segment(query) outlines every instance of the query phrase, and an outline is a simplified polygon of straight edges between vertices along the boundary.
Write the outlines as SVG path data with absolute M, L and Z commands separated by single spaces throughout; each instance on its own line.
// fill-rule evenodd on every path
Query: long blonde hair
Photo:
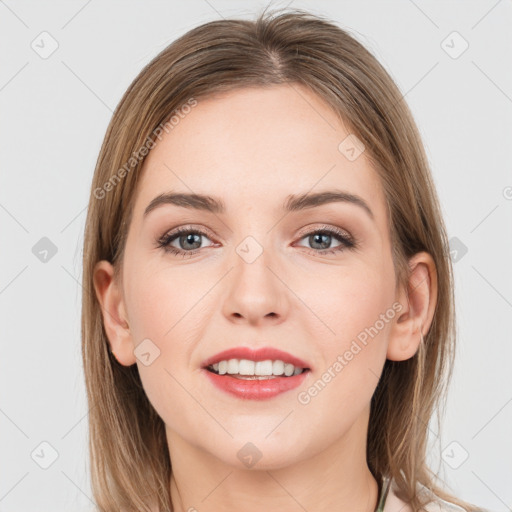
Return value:
M 83 257 L 82 352 L 89 409 L 89 444 L 92 490 L 99 511 L 127 511 L 172 510 L 170 495 L 171 463 L 169 459 L 164 424 L 145 395 L 136 365 L 122 367 L 111 353 L 103 325 L 101 308 L 93 290 L 93 266 L 102 259 L 112 262 L 119 273 L 138 180 L 145 156 L 163 127 L 172 127 L 171 116 L 179 116 L 185 106 L 218 93 L 249 86 L 265 87 L 284 83 L 304 85 L 324 100 L 366 147 L 366 154 L 379 175 L 386 198 L 397 285 L 406 286 L 408 275 L 407 259 L 421 250 L 430 253 L 437 267 L 438 285 L 437 305 L 431 327 L 414 358 L 399 362 L 387 360 L 372 401 L 367 441 L 367 463 L 378 482 L 387 474 L 395 480 L 399 496 L 416 511 L 426 504 L 417 491 L 418 482 L 445 499 L 474 511 L 473 506 L 447 494 L 435 481 L 437 476 L 426 464 L 429 419 L 443 405 L 455 353 L 455 319 L 452 270 L 446 231 L 425 152 L 415 123 L 400 90 L 374 56 L 352 36 L 325 18 L 298 9 L 260 14 L 255 21 L 229 19 L 210 22 L 194 28 L 169 45 L 144 67 L 125 93 L 111 118 L 98 158 L 93 179 L 85 230 Z

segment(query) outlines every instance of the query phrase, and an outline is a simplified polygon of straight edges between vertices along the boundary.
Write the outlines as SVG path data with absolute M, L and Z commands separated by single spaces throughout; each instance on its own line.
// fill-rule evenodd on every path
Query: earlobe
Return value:
M 437 274 L 435 264 L 431 255 L 425 252 L 421 252 L 414 255 L 409 261 L 410 274 L 406 289 L 400 289 L 399 301 L 403 308 L 391 330 L 387 353 L 387 359 L 398 361 L 406 360 L 414 356 L 427 333 L 432 321 L 437 300 Z
M 130 366 L 136 362 L 133 341 L 127 317 L 122 293 L 118 284 L 114 278 L 114 269 L 111 263 L 105 260 L 101 260 L 95 265 L 93 277 L 95 292 L 101 307 L 104 326 L 109 342 L 111 351 L 119 363 L 125 366 Z

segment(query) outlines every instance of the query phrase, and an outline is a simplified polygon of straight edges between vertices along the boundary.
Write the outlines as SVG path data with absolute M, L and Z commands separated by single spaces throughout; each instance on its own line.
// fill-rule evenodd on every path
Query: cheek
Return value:
M 394 298 L 394 293 L 385 272 L 380 269 L 374 269 L 362 266 L 358 268 L 339 269 L 335 272 L 316 279 L 307 278 L 302 292 L 307 299 L 306 304 L 310 310 L 316 313 L 317 318 L 323 322 L 325 329 L 322 329 L 327 347 L 334 351 L 343 347 L 367 328 L 371 327 L 392 305 Z M 390 326 L 386 324 L 385 328 L 379 330 L 386 330 Z
M 203 303 L 208 303 L 208 298 L 205 294 L 211 286 L 202 276 L 165 265 L 155 266 L 147 263 L 145 267 L 141 265 L 134 271 L 135 265 L 131 264 L 131 273 L 128 264 L 126 275 L 130 277 L 126 285 L 126 297 L 134 345 L 138 345 L 142 340 L 150 339 L 151 343 L 145 342 L 148 349 L 143 352 L 150 352 L 151 363 L 147 365 L 138 360 L 137 364 L 143 387 L 149 400 L 162 419 L 168 424 L 185 435 L 189 427 L 191 436 L 194 429 L 191 425 L 198 424 L 198 412 L 189 394 L 194 388 L 190 381 L 195 375 L 191 370 L 191 354 L 194 348 L 194 340 L 201 336 L 197 331 L 205 321 L 206 315 Z M 175 414 L 175 410 L 181 410 L 180 416 Z
M 355 273 L 352 268 L 345 273 L 329 280 L 330 288 L 311 286 L 321 284 L 321 280 L 310 283 L 307 305 L 317 316 L 310 315 L 309 333 L 315 333 L 314 324 L 317 329 L 315 342 L 321 355 L 315 377 L 321 381 L 304 397 L 304 401 L 314 396 L 318 406 L 329 407 L 329 403 L 352 403 L 355 399 L 354 407 L 361 408 L 369 401 L 378 382 L 378 378 L 386 357 L 388 333 L 396 317 L 395 311 L 392 307 L 394 298 L 393 288 L 389 286 L 386 274 L 371 270 L 367 267 Z
M 185 335 L 196 320 L 195 313 L 198 303 L 208 290 L 207 282 L 200 276 L 190 272 L 185 272 L 177 266 L 152 265 L 147 263 L 146 267 L 140 265 L 137 271 L 127 271 L 126 275 L 130 276 L 126 288 L 126 298 L 128 306 L 128 315 L 132 321 L 133 331 L 134 336 L 138 338 L 150 338 L 161 348 L 178 334 Z

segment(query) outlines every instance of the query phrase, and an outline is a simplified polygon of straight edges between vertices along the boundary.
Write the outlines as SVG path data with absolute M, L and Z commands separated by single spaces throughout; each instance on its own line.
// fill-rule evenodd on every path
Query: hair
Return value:
M 377 59 L 353 36 L 325 18 L 297 9 L 269 13 L 264 10 L 255 21 L 228 19 L 209 22 L 192 29 L 171 43 L 145 66 L 126 91 L 112 116 L 97 161 L 91 188 L 85 231 L 83 252 L 82 353 L 89 410 L 89 450 L 93 494 L 99 511 L 126 511 L 172 510 L 170 491 L 171 465 L 163 422 L 150 403 L 144 391 L 136 364 L 127 367 L 119 364 L 110 350 L 102 319 L 102 310 L 93 288 L 93 268 L 99 260 L 109 260 L 119 275 L 138 182 L 147 153 L 155 144 L 155 140 L 192 102 L 245 87 L 270 87 L 280 84 L 302 84 L 324 101 L 365 145 L 365 155 L 378 175 L 385 194 L 396 285 L 407 287 L 409 272 L 408 259 L 421 250 L 430 253 L 436 265 L 438 294 L 433 320 L 415 355 L 406 361 L 387 361 L 372 399 L 367 437 L 367 464 L 380 486 L 384 475 L 395 479 L 398 495 L 417 512 L 429 498 L 418 492 L 418 482 L 442 498 L 472 511 L 478 509 L 443 490 L 436 474 L 427 466 L 428 424 L 434 411 L 444 408 L 448 382 L 451 377 L 455 351 L 454 283 L 445 226 L 421 138 L 410 111 L 398 87 Z

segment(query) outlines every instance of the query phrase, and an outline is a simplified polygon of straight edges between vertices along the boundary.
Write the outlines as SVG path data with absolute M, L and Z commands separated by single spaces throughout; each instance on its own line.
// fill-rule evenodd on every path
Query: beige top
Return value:
M 397 487 L 392 479 L 390 486 L 387 477 L 384 481 L 382 498 L 385 498 L 384 503 L 379 504 L 384 507 L 382 509 L 377 508 L 377 512 L 412 512 L 411 506 L 397 497 L 395 493 Z M 428 512 L 467 512 L 465 509 L 455 504 L 442 499 L 435 494 L 423 485 L 419 485 L 420 489 L 420 492 L 425 492 L 434 499 L 426 505 L 425 510 Z M 389 488 L 386 497 L 386 488 Z

